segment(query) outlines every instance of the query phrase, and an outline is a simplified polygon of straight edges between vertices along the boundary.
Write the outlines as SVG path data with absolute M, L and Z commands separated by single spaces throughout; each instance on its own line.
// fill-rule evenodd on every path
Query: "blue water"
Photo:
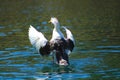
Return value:
M 106 1 L 104 0 L 100 1 L 92 0 L 94 1 L 89 0 L 85 1 L 79 0 L 74 1 L 70 0 L 69 1 L 65 0 L 55 1 L 44 0 L 44 1 L 39 0 L 19 1 L 15 1 L 13 0 L 9 1 L 3 0 L 5 1 L 0 2 L 0 56 L 0 80 L 120 80 L 120 38 L 119 33 L 120 35 L 119 26 L 120 26 L 119 21 L 119 1 L 115 0 Z M 67 26 L 72 32 L 75 38 L 76 45 L 73 51 L 70 55 L 69 57 L 70 61 L 70 65 L 65 67 L 66 66 L 59 66 L 55 64 L 52 63 L 52 59 L 51 56 L 45 57 L 44 58 L 40 56 L 30 43 L 28 37 L 28 31 L 29 25 L 33 25 L 37 30 L 42 32 L 47 37 L 48 41 L 51 37 L 53 26 L 47 22 L 49 21 L 51 16 L 59 17 L 58 18 L 62 26 Z M 63 31 L 62 29 L 63 33 L 66 33 Z
M 99 49 L 99 48 L 103 50 L 79 50 L 78 52 L 77 50 L 73 52 L 70 57 L 70 65 L 66 67 L 53 64 L 52 61 L 51 56 L 46 59 L 41 58 L 39 54 L 37 53 L 36 53 L 35 49 L 30 46 L 25 46 L 22 50 L 16 47 L 6 48 L 5 49 L 5 50 L 0 51 L 1 56 L 0 61 L 0 78 L 4 80 L 10 79 L 11 80 L 17 79 L 18 80 L 34 79 L 37 80 L 66 80 L 64 79 L 71 80 L 79 80 L 84 79 L 82 80 L 96 79 L 94 80 L 100 79 L 104 80 L 108 79 L 115 80 L 119 80 L 120 76 L 120 69 L 118 65 L 119 65 L 119 60 L 118 63 L 115 59 L 119 56 L 120 50 L 114 50 L 120 47 L 118 46 L 95 46 Z M 112 48 L 112 50 L 104 50 L 102 49 L 104 48 Z M 112 62 L 109 62 L 109 58 L 110 57 L 117 57 L 110 60 Z M 106 58 L 108 61 L 108 62 L 104 62 Z M 116 61 L 113 61 L 117 63 L 113 63 L 112 60 L 114 60 Z M 113 56 L 109 56 L 111 54 Z M 75 57 L 76 56 L 78 57 Z M 107 57 L 108 56 L 108 59 Z

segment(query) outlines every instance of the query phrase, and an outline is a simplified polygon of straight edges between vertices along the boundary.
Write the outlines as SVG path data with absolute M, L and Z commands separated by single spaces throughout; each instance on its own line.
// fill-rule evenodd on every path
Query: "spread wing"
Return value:
M 37 31 L 34 27 L 30 25 L 28 34 L 30 42 L 36 49 L 38 52 L 39 53 L 42 55 L 46 55 L 50 54 L 50 48 L 48 40 L 46 39 L 42 33 Z
M 65 29 L 67 37 L 66 40 L 68 47 L 67 51 L 66 49 L 68 55 L 69 54 L 72 52 L 72 51 L 74 47 L 75 43 L 74 38 L 70 30 L 65 27 L 62 27 Z

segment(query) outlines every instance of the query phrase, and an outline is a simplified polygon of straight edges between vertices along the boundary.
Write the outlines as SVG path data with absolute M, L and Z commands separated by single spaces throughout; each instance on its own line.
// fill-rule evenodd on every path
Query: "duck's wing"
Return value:
M 28 33 L 29 39 L 31 43 L 36 49 L 38 52 L 39 53 L 42 55 L 49 55 L 50 53 L 50 45 L 48 41 L 42 33 L 37 31 L 34 27 L 30 25 Z
M 72 51 L 75 45 L 75 41 L 73 35 L 70 30 L 63 26 L 64 30 L 65 29 L 67 37 L 66 40 L 68 47 L 67 52 L 69 55 Z

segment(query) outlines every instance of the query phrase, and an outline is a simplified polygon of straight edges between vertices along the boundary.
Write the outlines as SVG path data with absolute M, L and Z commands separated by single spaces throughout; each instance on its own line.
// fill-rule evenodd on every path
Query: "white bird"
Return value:
M 70 30 L 69 31 L 66 27 L 62 27 L 65 29 L 67 36 L 67 38 L 65 38 L 63 34 L 60 30 L 60 25 L 58 20 L 56 19 L 58 18 L 52 17 L 50 21 L 54 26 L 54 27 L 51 40 L 49 42 L 42 33 L 37 31 L 34 27 L 30 25 L 29 32 L 28 31 L 29 39 L 31 43 L 36 49 L 38 52 L 39 53 L 43 56 L 48 55 L 52 52 L 53 53 L 54 61 L 56 61 L 57 64 L 66 66 L 67 64 L 68 66 L 69 62 L 68 56 L 72 51 L 74 47 L 75 43 L 74 38 Z

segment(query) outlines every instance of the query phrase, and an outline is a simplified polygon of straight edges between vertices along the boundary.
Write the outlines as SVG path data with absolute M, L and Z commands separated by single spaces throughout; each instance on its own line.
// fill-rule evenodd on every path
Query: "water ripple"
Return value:
M 86 53 L 90 53 L 88 52 L 92 53 L 90 52 L 95 53 L 97 52 L 102 53 L 120 53 L 120 50 L 82 50 L 79 52 Z
M 6 36 L 8 35 L 2 32 L 0 32 L 0 36 Z
M 116 48 L 120 48 L 120 46 L 96 46 L 96 48 L 113 48 L 111 49 Z

